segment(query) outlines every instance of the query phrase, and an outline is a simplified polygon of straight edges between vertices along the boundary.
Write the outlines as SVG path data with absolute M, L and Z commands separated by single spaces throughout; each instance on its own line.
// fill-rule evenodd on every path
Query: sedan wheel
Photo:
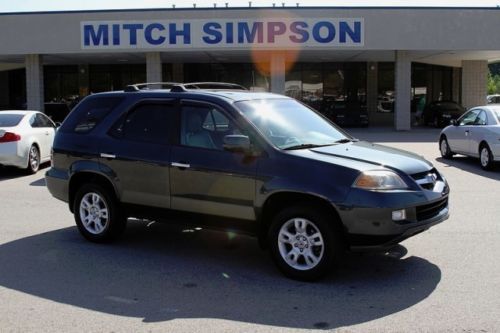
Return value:
M 40 164 L 40 154 L 38 148 L 34 145 L 32 145 L 29 150 L 28 163 L 27 171 L 32 174 L 34 174 L 39 170 Z
M 440 152 L 442 157 L 448 159 L 450 159 L 453 155 L 447 141 L 446 137 L 443 137 L 440 142 Z
M 482 144 L 480 150 L 480 159 L 481 167 L 486 170 L 488 170 L 492 169 L 494 161 L 493 160 L 493 156 L 487 144 Z

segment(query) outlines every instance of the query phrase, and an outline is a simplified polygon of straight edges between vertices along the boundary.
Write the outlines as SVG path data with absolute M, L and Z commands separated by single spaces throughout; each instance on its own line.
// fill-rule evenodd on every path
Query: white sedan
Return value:
M 495 161 L 500 161 L 500 105 L 490 105 L 472 108 L 449 126 L 443 129 L 440 135 L 440 141 L 439 145 L 441 154 L 443 158 L 450 158 L 455 154 L 460 154 L 479 158 L 482 169 L 491 169 Z
M 42 163 L 50 161 L 52 146 L 55 134 L 56 126 L 45 114 L 35 111 L 7 111 L 0 111 L 0 165 L 13 166 L 25 169 L 30 173 L 36 173 Z

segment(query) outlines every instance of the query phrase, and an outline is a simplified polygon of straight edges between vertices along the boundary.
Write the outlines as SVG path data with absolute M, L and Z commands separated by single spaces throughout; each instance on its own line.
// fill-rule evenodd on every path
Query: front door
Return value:
M 469 138 L 471 129 L 474 127 L 474 122 L 480 110 L 474 109 L 469 111 L 457 120 L 459 126 L 453 126 L 451 130 L 447 134 L 448 138 L 448 142 L 452 151 L 458 153 L 469 154 Z
M 249 157 L 242 153 L 233 153 L 223 149 L 223 139 L 225 135 L 234 134 L 242 134 L 241 130 L 230 117 L 220 108 L 211 104 L 185 101 L 181 103 L 178 145 L 172 147 L 170 176 L 171 196 L 172 209 L 189 212 L 228 217 L 246 220 L 255 220 L 254 204 L 256 183 L 255 181 L 257 158 Z

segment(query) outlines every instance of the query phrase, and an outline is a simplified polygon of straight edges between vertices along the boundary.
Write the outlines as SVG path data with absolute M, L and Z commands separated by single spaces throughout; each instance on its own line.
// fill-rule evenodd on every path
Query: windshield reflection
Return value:
M 275 146 L 281 149 L 294 149 L 309 148 L 335 144 L 351 138 L 347 136 L 332 125 L 320 116 L 302 104 L 292 99 L 263 99 L 259 100 L 243 101 L 235 103 L 237 107 L 241 110 L 246 118 L 257 127 L 264 136 Z

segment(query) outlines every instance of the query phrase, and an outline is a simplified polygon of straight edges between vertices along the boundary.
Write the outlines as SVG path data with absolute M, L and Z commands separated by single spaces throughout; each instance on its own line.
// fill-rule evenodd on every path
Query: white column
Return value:
M 285 54 L 282 52 L 272 52 L 270 59 L 270 64 L 271 86 L 271 92 L 279 94 L 285 94 Z
M 44 104 L 43 63 L 43 59 L 41 55 L 35 54 L 25 55 L 26 77 L 26 85 L 27 105 L 27 109 L 30 110 L 44 111 Z
M 462 105 L 467 109 L 486 104 L 488 63 L 484 60 L 472 60 L 470 61 L 462 61 Z
M 411 130 L 411 61 L 407 51 L 400 51 L 396 51 L 395 74 L 395 128 L 399 131 Z
M 146 70 L 147 74 L 146 78 L 148 83 L 155 82 L 162 82 L 162 67 L 161 56 L 160 52 L 148 52 L 150 53 L 146 53 Z

